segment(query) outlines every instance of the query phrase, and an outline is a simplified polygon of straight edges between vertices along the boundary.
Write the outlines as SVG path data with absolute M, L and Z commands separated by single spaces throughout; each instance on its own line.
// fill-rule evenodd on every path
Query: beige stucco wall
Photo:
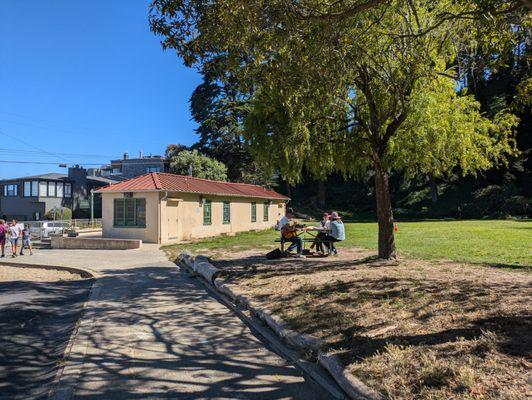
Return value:
M 146 228 L 126 227 L 114 227 L 113 223 L 114 209 L 114 198 L 124 198 L 124 193 L 102 193 L 102 236 L 112 238 L 140 239 L 144 242 L 151 243 L 156 243 L 160 240 L 158 232 L 159 226 L 158 222 L 159 218 L 159 198 L 160 194 L 157 192 L 134 192 L 133 197 L 146 199 Z
M 212 202 L 212 224 L 208 225 L 203 225 L 203 207 L 199 203 L 200 196 L 195 194 L 179 193 L 149 193 L 135 192 L 133 197 L 146 197 L 146 228 L 113 228 L 113 199 L 123 197 L 123 193 L 103 193 L 102 198 L 102 221 L 104 237 L 129 238 L 141 239 L 145 242 L 153 242 L 164 243 L 201 238 L 252 230 L 261 230 L 273 227 L 276 221 L 284 215 L 285 209 L 284 201 L 275 200 L 270 203 L 268 221 L 263 221 L 263 209 L 265 200 L 259 199 L 212 196 L 202 196 Z M 229 201 L 231 205 L 231 220 L 229 224 L 223 224 L 223 201 Z M 251 222 L 251 202 L 256 202 L 257 222 Z M 158 224 L 160 214 L 160 232 Z

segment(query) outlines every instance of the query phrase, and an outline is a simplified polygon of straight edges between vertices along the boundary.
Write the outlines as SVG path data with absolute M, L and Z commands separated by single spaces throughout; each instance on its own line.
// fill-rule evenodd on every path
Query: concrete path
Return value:
M 325 399 L 332 397 L 318 385 L 286 362 L 255 337 L 240 319 L 208 294 L 200 282 L 189 277 L 172 263 L 153 245 L 144 245 L 142 249 L 121 251 L 43 250 L 31 257 L 18 257 L 15 261 L 35 264 L 58 265 L 84 268 L 97 276 L 81 325 L 72 347 L 71 360 L 66 367 L 55 399 L 160 399 L 164 398 L 185 399 Z

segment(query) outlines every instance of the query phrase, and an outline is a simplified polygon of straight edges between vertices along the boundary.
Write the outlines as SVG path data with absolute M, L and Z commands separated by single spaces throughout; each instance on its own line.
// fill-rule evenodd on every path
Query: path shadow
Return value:
M 141 268 L 106 270 L 96 283 L 95 290 L 102 289 L 96 303 L 92 304 L 88 317 L 95 317 L 93 329 L 87 336 L 90 350 L 84 357 L 84 366 L 76 392 L 77 399 L 261 399 L 325 399 L 331 397 L 321 387 L 279 357 L 264 343 L 260 342 L 234 314 L 211 297 L 200 282 L 176 268 L 147 266 Z
M 62 362 L 64 351 L 89 292 L 93 280 L 80 280 L 39 283 L 23 281 L 0 282 L 0 399 L 35 399 L 46 398 L 55 375 Z

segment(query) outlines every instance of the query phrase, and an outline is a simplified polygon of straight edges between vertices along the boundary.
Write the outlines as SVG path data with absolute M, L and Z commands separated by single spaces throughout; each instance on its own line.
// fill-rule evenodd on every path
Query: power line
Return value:
M 2 130 L 0 130 L 0 134 L 1 134 L 26 145 L 31 147 L 42 152 L 46 153 L 50 155 L 64 160 L 65 161 L 69 162 L 71 161 L 59 155 L 52 153 L 33 145 L 22 140 L 14 136 L 10 135 L 6 133 Z

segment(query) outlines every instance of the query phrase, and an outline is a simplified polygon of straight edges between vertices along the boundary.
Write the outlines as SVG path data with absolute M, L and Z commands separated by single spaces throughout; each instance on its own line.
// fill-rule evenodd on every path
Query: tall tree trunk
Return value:
M 438 201 L 438 189 L 435 177 L 433 176 L 435 175 L 430 174 L 429 177 L 429 181 L 431 196 L 432 202 L 435 203 Z
M 375 180 L 377 210 L 378 222 L 378 257 L 382 259 L 387 259 L 396 258 L 396 250 L 393 229 L 393 213 L 391 203 L 391 198 L 389 189 L 388 174 L 381 162 L 378 156 L 374 156 Z
M 320 207 L 324 207 L 326 202 L 325 182 L 324 180 L 320 180 L 319 182 L 318 180 L 318 204 Z

